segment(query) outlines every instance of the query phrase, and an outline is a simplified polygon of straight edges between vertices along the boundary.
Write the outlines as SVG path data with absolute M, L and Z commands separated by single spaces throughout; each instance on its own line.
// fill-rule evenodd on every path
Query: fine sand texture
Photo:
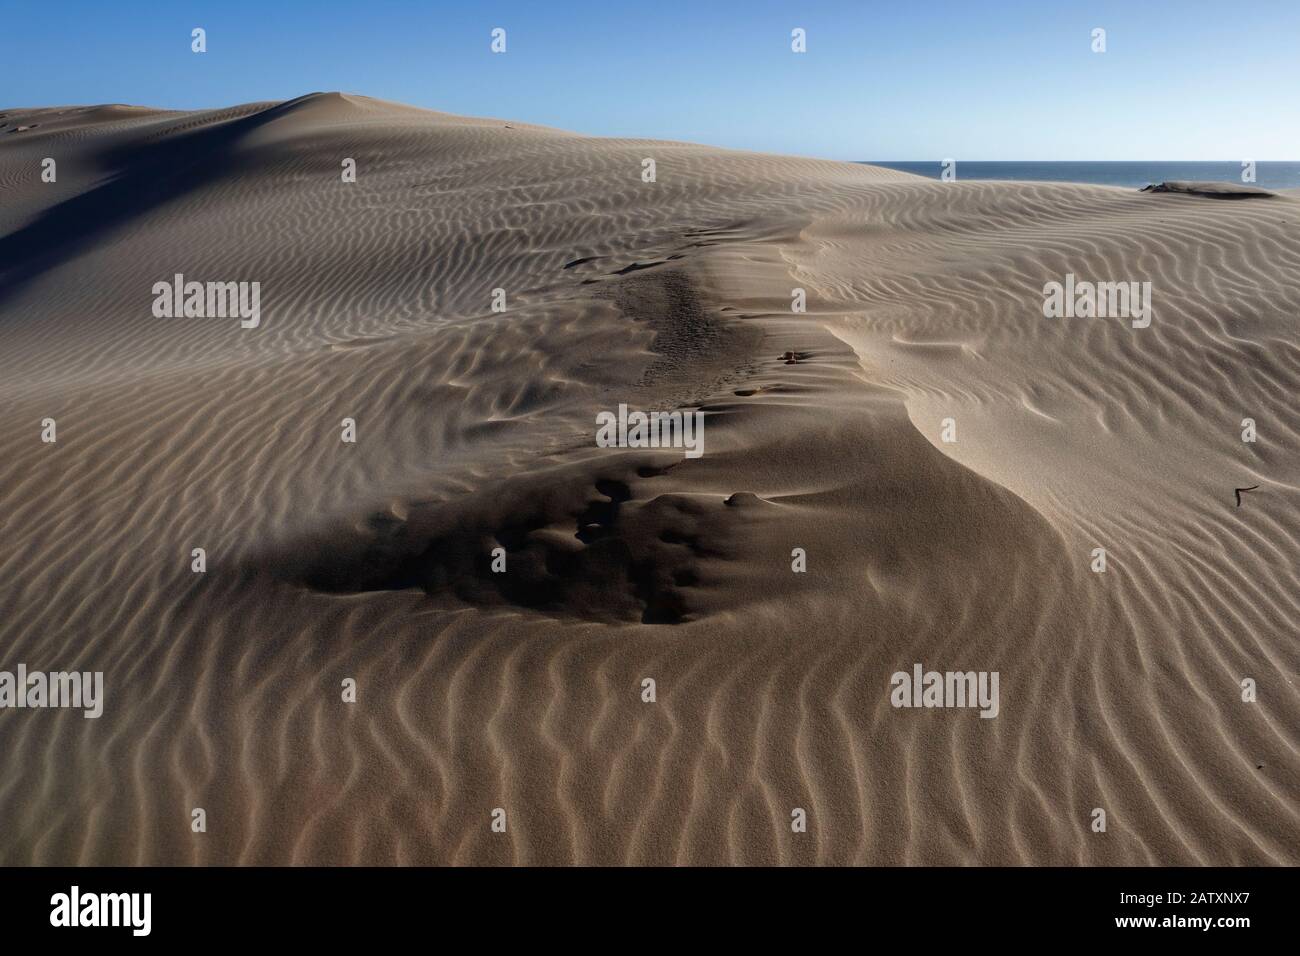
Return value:
M 661 142 L 591 138 L 514 122 L 463 118 L 350 95 L 319 94 L 199 113 L 108 106 L 0 110 L 0 669 L 103 671 L 103 716 L 65 709 L 0 709 L 0 864 L 1300 864 L 1300 325 L 1300 199 L 1283 194 L 1220 199 L 1182 183 L 1160 193 L 1066 184 L 931 181 L 874 167 Z M 595 415 L 618 409 L 704 411 L 704 451 L 597 447 Z M 1066 279 L 1151 282 L 1152 320 L 1044 317 L 1044 287 Z M 999 711 L 892 706 L 891 675 L 914 668 L 999 674 Z M 153 285 L 179 274 L 199 282 L 259 282 L 260 325 L 222 317 L 155 317 Z

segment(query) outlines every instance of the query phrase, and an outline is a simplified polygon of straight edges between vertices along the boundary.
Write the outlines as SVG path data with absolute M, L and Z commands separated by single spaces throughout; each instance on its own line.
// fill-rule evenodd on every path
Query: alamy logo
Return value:
M 999 672 L 972 671 L 962 672 L 950 672 L 924 671 L 923 664 L 915 663 L 911 674 L 900 671 L 891 676 L 891 705 L 896 708 L 933 708 L 980 707 L 980 718 L 995 718 L 999 711 Z
M 68 893 L 56 893 L 51 898 L 50 924 L 55 927 L 130 927 L 136 937 L 148 936 L 151 931 L 151 893 L 81 893 L 78 886 L 73 885 Z
M 1133 328 L 1145 328 L 1150 325 L 1152 314 L 1152 283 L 1135 281 L 1105 282 L 1079 281 L 1072 273 L 1066 275 L 1064 284 L 1052 280 L 1043 286 L 1043 316 L 1050 318 L 1104 318 L 1108 317 L 1131 318 Z
M 596 415 L 596 443 L 598 447 L 651 448 L 683 448 L 685 458 L 700 458 L 703 453 L 704 412 L 656 412 L 628 411 L 627 404 L 619 404 L 617 413 L 603 410 Z
M 71 708 L 82 709 L 84 718 L 92 719 L 100 717 L 103 709 L 103 672 L 48 672 L 34 671 L 29 673 L 25 664 L 19 663 L 15 672 L 0 671 L 0 708 Z
M 219 318 L 236 317 L 241 319 L 241 327 L 248 329 L 257 328 L 260 323 L 260 282 L 211 282 L 185 281 L 183 274 L 176 273 L 172 282 L 160 281 L 154 284 L 152 291 L 154 296 L 153 315 L 158 318 L 205 317 Z

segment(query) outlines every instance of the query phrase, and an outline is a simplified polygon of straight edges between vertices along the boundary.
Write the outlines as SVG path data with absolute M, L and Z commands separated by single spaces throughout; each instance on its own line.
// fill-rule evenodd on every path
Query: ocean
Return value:
M 1021 161 L 958 161 L 955 165 L 956 179 L 964 179 L 1074 182 L 1136 188 L 1169 180 L 1214 181 L 1242 184 L 1242 161 L 1067 161 L 1045 162 Z M 1255 186 L 1266 189 L 1300 188 L 1300 162 L 1258 161 L 1255 170 Z M 868 161 L 872 164 L 938 179 L 943 169 L 940 161 Z

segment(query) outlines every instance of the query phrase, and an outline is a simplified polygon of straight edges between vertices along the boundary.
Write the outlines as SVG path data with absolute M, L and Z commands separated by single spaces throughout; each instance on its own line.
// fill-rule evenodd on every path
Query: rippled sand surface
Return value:
M 590 138 L 511 122 L 460 118 L 354 96 L 320 95 L 193 114 L 111 106 L 7 111 L 0 135 L 0 667 L 104 672 L 103 717 L 67 710 L 0 710 L 0 864 L 684 863 L 1067 864 L 1300 864 L 1300 431 L 1300 200 L 1292 196 L 1223 198 L 1058 184 L 935 182 L 877 168 L 660 142 Z M 705 411 L 705 453 L 596 447 L 594 415 L 618 408 Z M 1042 288 L 1065 277 L 1152 282 L 1153 321 L 1044 318 Z M 152 286 L 179 273 L 192 280 L 260 282 L 261 325 L 244 330 L 236 318 L 155 318 Z M 891 674 L 930 669 L 999 673 L 999 713 L 891 707 Z M 40 181 L 43 158 L 57 159 L 57 182 Z M 491 571 L 492 549 L 505 548 L 507 572 Z

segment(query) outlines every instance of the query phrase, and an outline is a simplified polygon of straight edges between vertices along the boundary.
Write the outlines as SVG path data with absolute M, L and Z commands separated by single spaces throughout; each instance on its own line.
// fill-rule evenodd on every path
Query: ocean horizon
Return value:
M 956 179 L 1068 182 L 1136 188 L 1171 180 L 1209 181 L 1242 184 L 1243 161 L 958 161 L 955 165 Z M 1249 184 L 1265 189 L 1300 188 L 1300 161 L 1258 161 L 1255 165 L 1255 181 Z M 940 179 L 944 168 L 942 161 L 884 161 L 870 160 L 863 163 Z

